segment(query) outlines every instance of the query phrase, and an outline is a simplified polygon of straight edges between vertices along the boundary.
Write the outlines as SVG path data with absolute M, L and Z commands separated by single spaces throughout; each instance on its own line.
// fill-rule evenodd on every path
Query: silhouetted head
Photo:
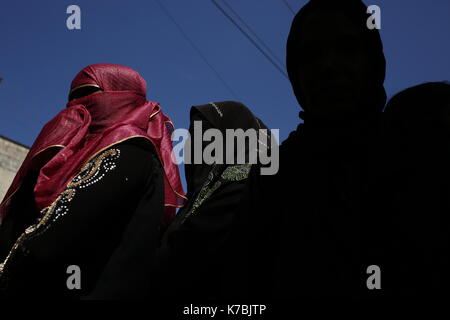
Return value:
M 334 0 L 312 0 L 303 7 L 296 16 L 292 24 L 287 44 L 287 68 L 290 80 L 297 98 L 304 110 L 308 113 L 320 116 L 354 113 L 381 112 L 386 100 L 386 96 L 383 85 L 385 74 L 385 61 L 381 39 L 377 29 L 370 30 L 367 26 L 367 20 L 370 16 L 367 12 L 367 7 L 359 0 L 338 1 Z
M 429 82 L 412 87 L 400 92 L 390 99 L 385 109 L 384 113 L 386 134 L 397 143 L 403 146 L 408 146 L 413 148 L 424 147 L 434 147 L 436 143 L 448 145 L 450 142 L 450 84 L 445 82 Z

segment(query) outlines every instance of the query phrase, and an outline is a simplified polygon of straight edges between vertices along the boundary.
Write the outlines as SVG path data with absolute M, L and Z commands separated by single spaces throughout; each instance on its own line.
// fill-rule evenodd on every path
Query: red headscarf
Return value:
M 146 82 L 134 69 L 112 64 L 93 64 L 81 70 L 71 83 L 71 91 L 86 85 L 97 85 L 102 91 L 70 101 L 66 109 L 62 111 L 44 127 L 33 145 L 0 206 L 0 218 L 4 218 L 8 213 L 11 200 L 31 168 L 41 169 L 34 190 L 35 199 L 38 209 L 41 210 L 51 205 L 81 169 L 83 165 L 104 149 L 128 139 L 139 137 L 148 139 L 154 146 L 165 173 L 165 182 L 164 186 L 165 202 L 164 223 L 170 222 L 175 215 L 175 207 L 182 207 L 186 198 L 182 188 L 178 168 L 171 160 L 172 147 L 171 134 L 173 127 L 171 120 L 162 112 L 159 104 L 146 100 Z

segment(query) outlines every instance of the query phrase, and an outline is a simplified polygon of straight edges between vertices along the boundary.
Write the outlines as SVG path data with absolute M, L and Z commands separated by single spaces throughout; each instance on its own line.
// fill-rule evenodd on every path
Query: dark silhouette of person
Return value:
M 443 294 L 450 284 L 448 271 L 450 267 L 450 170 L 448 165 L 450 161 L 450 84 L 443 82 L 429 82 L 409 88 L 397 94 L 388 102 L 384 114 L 383 139 L 385 146 L 384 174 L 380 176 L 379 189 L 383 194 L 381 205 L 386 213 L 384 225 L 391 227 L 385 233 L 384 245 L 386 254 L 385 290 L 394 295 L 418 295 Z
M 248 193 L 242 205 L 242 212 L 246 213 L 249 240 L 242 249 L 239 259 L 245 259 L 248 255 L 247 295 L 271 298 L 294 298 L 298 296 L 325 296 L 344 295 L 359 296 L 368 290 L 366 286 L 368 263 L 374 264 L 364 245 L 373 233 L 366 226 L 369 218 L 365 216 L 369 179 L 369 169 L 376 161 L 375 146 L 379 130 L 379 123 L 386 96 L 383 85 L 385 74 L 385 60 L 379 31 L 367 29 L 367 7 L 359 0 L 341 1 L 311 0 L 299 12 L 294 19 L 287 42 L 287 65 L 289 77 L 296 97 L 303 110 L 299 116 L 304 120 L 280 147 L 280 170 L 276 176 L 260 176 L 256 169 L 252 172 Z M 241 239 L 246 235 L 242 230 Z
M 244 104 L 231 101 L 226 101 L 191 107 L 190 117 L 190 141 L 186 143 L 184 151 L 189 154 L 190 162 L 185 164 L 185 169 L 189 200 L 184 208 L 180 209 L 174 221 L 165 232 L 157 252 L 155 262 L 155 271 L 160 280 L 155 287 L 158 298 L 168 298 L 179 301 L 188 300 L 206 301 L 231 298 L 235 296 L 233 289 L 227 285 L 228 275 L 227 262 L 233 249 L 230 245 L 230 237 L 237 215 L 242 192 L 246 185 L 251 167 L 255 165 L 248 161 L 253 145 L 248 141 L 240 151 L 246 156 L 245 163 L 238 162 L 239 155 L 236 148 L 230 148 L 226 140 L 226 131 L 230 129 L 255 130 L 268 129 Z M 196 162 L 195 150 L 199 150 L 202 156 L 210 147 L 211 141 L 204 141 L 201 146 L 194 144 L 199 142 L 208 130 L 218 130 L 224 137 L 222 149 L 216 151 L 216 156 L 223 155 L 223 161 L 206 162 L 202 157 L 200 162 Z M 225 159 L 232 159 L 232 163 Z
M 160 104 L 146 99 L 146 82 L 136 70 L 124 66 L 106 63 L 100 63 L 85 67 L 76 75 L 71 84 L 67 106 L 45 125 L 30 150 L 0 206 L 0 299 L 141 299 L 153 288 L 154 282 L 149 271 L 162 231 L 175 217 L 175 206 L 182 206 L 185 200 L 177 167 L 171 160 L 172 144 L 171 139 L 172 127 L 170 119 L 162 112 Z

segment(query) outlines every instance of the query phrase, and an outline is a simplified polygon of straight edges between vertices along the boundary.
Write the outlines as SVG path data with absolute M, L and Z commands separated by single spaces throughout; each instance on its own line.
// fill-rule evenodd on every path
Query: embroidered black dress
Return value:
M 14 210 L 22 214 L 5 219 L 0 228 L 0 259 L 2 263 L 0 298 L 63 298 L 104 299 L 141 298 L 148 294 L 151 283 L 149 270 L 155 248 L 159 239 L 160 223 L 164 211 L 163 173 L 161 165 L 150 143 L 144 139 L 134 138 L 113 146 L 101 152 L 82 168 L 81 172 L 69 183 L 66 189 L 53 204 L 39 213 L 33 204 L 32 191 L 37 174 L 30 174 L 17 199 Z M 81 284 L 81 289 L 68 289 L 77 283 L 73 277 L 75 273 L 69 266 L 79 267 Z

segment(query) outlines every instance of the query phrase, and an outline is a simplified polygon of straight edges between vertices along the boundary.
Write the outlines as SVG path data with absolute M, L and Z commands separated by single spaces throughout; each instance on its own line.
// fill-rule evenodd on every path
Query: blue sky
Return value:
M 177 127 L 188 127 L 189 106 L 215 101 L 238 100 L 246 104 L 271 128 L 279 128 L 281 141 L 297 126 L 299 108 L 288 81 L 217 9 L 210 0 L 160 0 L 228 86 L 222 82 L 182 35 L 175 25 L 164 13 L 154 0 L 129 0 L 125 1 L 87 0 L 60 1 L 55 0 L 27 1 L 1 1 L 0 8 L 0 77 L 5 78 L 0 84 L 0 134 L 25 144 L 31 144 L 43 125 L 65 106 L 70 82 L 77 72 L 87 65 L 102 62 L 121 64 L 137 69 L 148 82 L 148 99 L 160 102 L 166 113 L 170 115 Z M 450 80 L 450 0 L 365 0 L 366 5 L 377 4 L 381 9 L 382 28 L 381 32 L 388 64 L 385 86 L 389 96 L 407 87 L 426 81 Z M 293 14 L 282 0 L 225 0 L 284 62 L 286 40 Z M 66 26 L 66 9 L 71 3 L 81 7 L 81 30 L 68 30 Z M 286 0 L 296 12 L 307 0 Z

